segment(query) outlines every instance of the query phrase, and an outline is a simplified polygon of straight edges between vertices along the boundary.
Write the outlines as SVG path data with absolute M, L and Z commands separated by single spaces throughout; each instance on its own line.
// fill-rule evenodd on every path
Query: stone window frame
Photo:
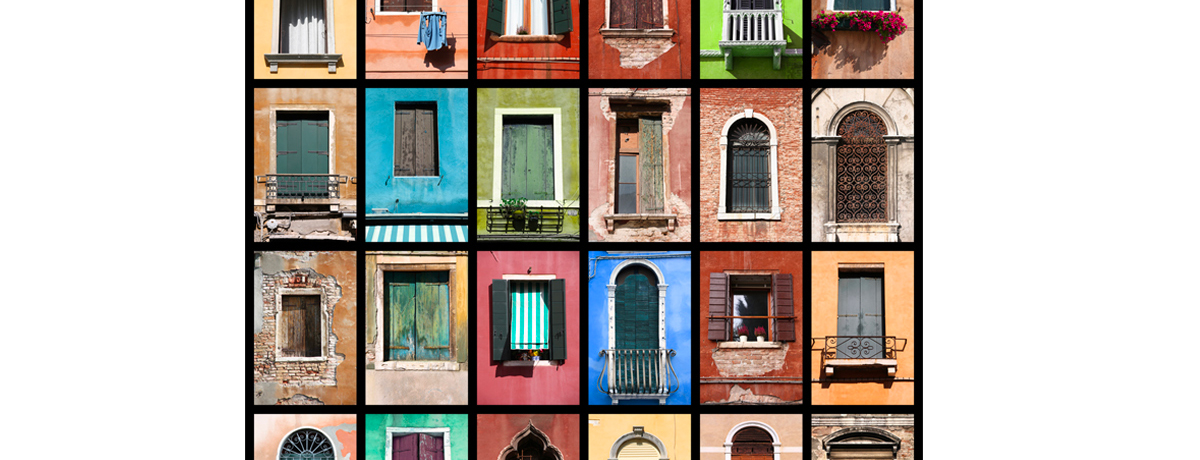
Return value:
M 773 440 L 772 444 L 773 450 L 774 460 L 781 460 L 782 444 L 778 435 L 774 429 L 765 423 L 757 421 L 747 421 L 735 425 L 728 433 L 723 446 L 724 450 L 724 460 L 732 460 L 732 454 L 733 438 L 735 434 L 743 429 L 751 427 L 755 427 L 763 429 L 769 433 Z
M 678 221 L 678 215 L 673 210 L 668 198 L 671 192 L 670 169 L 670 142 L 665 121 L 660 134 L 662 144 L 661 149 L 663 200 L 664 208 L 662 213 L 654 214 L 642 212 L 632 213 L 617 213 L 619 162 L 616 158 L 620 156 L 620 145 L 614 145 L 613 152 L 605 152 L 604 155 L 614 155 L 613 172 L 608 175 L 608 187 L 612 192 L 608 199 L 608 213 L 603 215 L 606 229 L 610 234 L 614 232 L 617 221 L 640 220 L 665 222 L 669 231 L 675 231 Z M 675 108 L 670 102 L 670 96 L 662 97 L 623 97 L 604 93 L 613 118 L 605 121 L 612 133 L 617 133 L 620 119 L 636 119 L 642 115 L 658 116 L 660 120 L 665 120 L 668 113 Z M 653 109 L 641 111 L 613 110 L 613 104 L 644 105 L 659 104 L 663 110 Z M 640 176 L 640 155 L 639 151 L 638 173 Z M 639 199 L 642 192 L 639 188 Z
M 535 426 L 530 421 L 527 427 L 513 437 L 508 446 L 501 450 L 497 457 L 497 460 L 505 460 L 506 456 L 513 452 L 516 452 L 519 444 L 527 437 L 532 436 L 541 441 L 545 447 L 544 451 L 549 449 L 560 460 L 564 459 L 564 456 L 559 448 L 550 441 L 549 436 Z
M 502 274 L 501 279 L 508 281 L 543 281 L 547 283 L 547 289 L 549 289 L 549 282 L 556 279 L 563 279 L 554 274 L 540 274 L 536 275 L 524 274 Z M 564 360 L 543 360 L 533 361 L 511 360 L 505 360 L 500 362 L 500 366 L 521 367 L 541 367 L 558 366 L 562 365 Z M 512 319 L 510 318 L 508 327 L 511 328 Z M 508 306 L 511 310 L 511 299 Z M 547 303 L 547 310 L 551 306 Z
M 862 10 L 838 10 L 834 8 L 836 0 L 826 0 L 826 6 L 823 10 L 833 13 L 849 13 L 856 12 Z M 884 12 L 898 12 L 899 10 L 896 0 L 890 0 L 890 9 L 881 11 Z
M 273 0 L 272 15 L 272 31 L 271 52 L 264 56 L 269 66 L 271 73 L 277 73 L 279 64 L 297 63 L 301 64 L 320 63 L 328 64 L 328 73 L 336 73 L 337 63 L 341 58 L 341 54 L 336 53 L 335 39 L 334 0 L 323 0 L 325 7 L 326 49 L 328 53 L 320 54 L 313 53 L 309 54 L 285 53 L 280 53 L 281 25 L 280 15 L 281 11 L 281 2 L 289 0 Z
M 617 460 L 621 446 L 630 440 L 637 439 L 644 439 L 649 441 L 655 446 L 659 453 L 659 460 L 669 460 L 669 456 L 663 442 L 658 438 L 652 434 L 644 431 L 644 427 L 640 426 L 633 426 L 631 431 L 618 438 L 611 446 L 609 460 Z
M 729 329 L 731 331 L 730 340 L 724 341 L 719 341 L 717 344 L 719 349 L 778 349 L 783 347 L 783 342 L 777 340 L 760 342 L 749 340 L 746 342 L 738 342 L 736 332 L 733 330 L 731 318 Z M 755 275 L 765 275 L 769 277 L 782 273 L 779 269 L 761 270 L 739 270 L 729 269 L 721 271 L 730 278 L 730 294 L 732 297 L 732 278 L 736 276 Z M 768 316 L 775 312 L 776 308 L 773 297 L 768 290 Z M 773 325 L 774 319 L 769 320 L 767 329 L 769 333 L 773 332 L 775 328 Z M 728 311 L 732 314 L 732 305 L 727 305 Z M 772 289 L 774 286 L 774 281 L 772 280 Z
M 608 349 L 615 349 L 615 293 L 617 286 L 616 281 L 619 274 L 624 268 L 634 265 L 641 265 L 653 271 L 658 279 L 658 286 L 659 349 L 666 349 L 665 334 L 665 303 L 668 286 L 662 272 L 654 263 L 647 259 L 637 258 L 639 259 L 627 259 L 623 261 L 614 268 L 610 276 L 610 280 L 607 287 L 608 323 Z M 609 358 L 611 367 L 613 358 L 610 354 Z
M 611 4 L 613 0 L 604 0 L 605 10 L 604 21 L 599 32 L 602 37 L 607 38 L 629 37 L 630 38 L 668 38 L 673 36 L 677 32 L 669 27 L 669 3 L 681 0 L 663 0 L 662 3 L 663 10 L 662 15 L 663 27 L 655 29 L 623 29 L 610 27 L 612 12 Z
M 437 12 L 439 7 L 438 2 L 440 0 L 431 0 L 431 9 L 427 11 L 390 12 L 384 12 L 381 7 L 382 3 L 382 0 L 373 0 L 374 10 L 373 16 L 409 16 L 416 15 L 418 16 L 424 12 Z
M 753 109 L 746 109 L 728 118 L 722 129 L 719 142 L 720 162 L 719 207 L 717 213 L 717 220 L 770 220 L 777 221 L 781 220 L 782 210 L 779 200 L 778 167 L 778 138 L 777 131 L 773 123 L 764 114 Z M 728 136 L 731 128 L 738 120 L 754 118 L 763 123 L 768 128 L 770 135 L 770 164 L 771 186 L 769 195 L 771 199 L 771 213 L 727 213 L 726 191 L 728 179 Z
M 828 458 L 832 448 L 838 447 L 838 440 L 855 436 L 864 436 L 877 439 L 880 442 L 868 444 L 881 450 L 884 448 L 890 448 L 893 458 L 896 456 L 903 442 L 898 436 L 886 430 L 871 426 L 856 426 L 852 427 L 842 428 L 831 433 L 820 440 L 820 448 L 826 453 L 826 457 Z M 864 444 L 855 443 L 856 447 Z M 838 457 L 841 458 L 857 458 L 855 457 Z M 860 457 L 863 458 L 878 458 L 876 457 Z
M 375 353 L 374 370 L 430 370 L 459 371 L 460 363 L 453 358 L 458 352 L 455 341 L 455 327 L 456 301 L 455 294 L 457 263 L 451 258 L 440 257 L 435 260 L 404 263 L 377 263 L 375 270 L 375 295 L 374 299 L 376 312 L 375 332 L 376 338 L 374 347 Z M 384 345 L 386 339 L 383 334 L 383 327 L 385 323 L 384 284 L 384 276 L 386 272 L 425 272 L 428 271 L 448 271 L 448 333 L 451 359 L 446 361 L 392 361 L 386 360 Z
M 530 207 L 560 207 L 565 197 L 564 189 L 563 152 L 562 108 L 554 107 L 552 108 L 494 108 L 494 119 L 492 196 L 491 200 L 480 200 L 477 205 L 487 207 L 499 207 L 502 203 L 502 186 L 503 182 L 502 171 L 503 137 L 504 115 L 550 115 L 553 120 L 553 139 L 554 180 L 555 200 L 527 200 L 526 205 Z
M 895 121 L 883 107 L 867 101 L 857 101 L 840 107 L 825 128 L 825 132 L 813 136 L 813 143 L 823 142 L 827 145 L 829 160 L 825 168 L 828 182 L 826 201 L 826 220 L 824 227 L 827 242 L 836 242 L 838 229 L 851 229 L 858 227 L 883 225 L 889 227 L 888 242 L 899 242 L 899 223 L 897 214 L 899 177 L 898 176 L 899 149 L 906 136 L 900 135 Z M 871 112 L 882 120 L 887 130 L 884 140 L 886 145 L 887 165 L 887 218 L 886 222 L 868 223 L 840 223 L 836 221 L 837 197 L 836 189 L 837 177 L 837 147 L 841 139 L 836 130 L 847 115 L 860 110 Z
M 275 351 L 274 362 L 325 362 L 329 357 L 328 352 L 330 324 L 332 320 L 332 311 L 334 306 L 330 305 L 325 290 L 317 287 L 305 288 L 291 288 L 280 286 L 276 288 L 275 297 L 276 310 L 275 315 L 275 340 L 274 347 Z M 320 295 L 320 307 L 319 315 L 321 324 L 321 336 L 320 356 L 304 357 L 281 357 L 282 347 L 280 342 L 281 332 L 281 320 L 283 313 L 282 297 L 293 295 Z
M 440 435 L 443 440 L 443 460 L 453 460 L 452 456 L 451 441 L 451 429 L 448 427 L 385 427 L 385 459 L 392 459 L 392 442 L 395 435 L 413 434 L 424 433 L 422 434 Z
M 282 449 L 286 441 L 296 432 L 306 429 L 310 429 L 321 433 L 335 450 L 335 458 L 336 456 L 336 447 L 338 444 L 334 443 L 333 439 L 330 435 L 319 428 L 312 426 L 300 426 L 290 431 L 282 437 L 277 448 L 276 459 L 280 458 L 282 454 Z

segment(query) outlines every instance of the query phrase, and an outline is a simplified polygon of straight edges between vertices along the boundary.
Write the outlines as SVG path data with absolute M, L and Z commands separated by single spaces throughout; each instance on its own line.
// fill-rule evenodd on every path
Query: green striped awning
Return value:
M 467 242 L 467 227 L 463 225 L 373 225 L 367 227 L 366 242 Z
M 549 348 L 549 313 L 547 305 L 547 293 L 548 283 L 544 281 L 511 281 L 510 285 L 512 301 L 512 313 L 510 341 L 512 349 L 540 349 Z

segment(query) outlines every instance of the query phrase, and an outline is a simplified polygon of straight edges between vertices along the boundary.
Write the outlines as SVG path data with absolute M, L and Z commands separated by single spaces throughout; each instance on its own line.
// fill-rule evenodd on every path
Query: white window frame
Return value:
M 296 288 L 280 287 L 276 289 L 275 298 L 276 311 L 275 316 L 275 362 L 325 362 L 328 358 L 327 354 L 329 326 L 330 319 L 326 313 L 328 299 L 324 289 L 318 288 Z M 282 299 L 285 295 L 289 296 L 296 295 L 320 295 L 320 308 L 318 312 L 321 323 L 321 356 L 305 357 L 285 357 L 281 356 L 282 347 L 280 341 L 281 333 Z
M 333 438 L 319 428 L 311 426 L 301 426 L 289 431 L 286 435 L 282 437 L 277 448 L 276 460 L 282 456 L 282 447 L 292 434 L 303 429 L 311 429 L 319 432 L 326 437 L 330 444 L 335 450 L 335 457 L 337 456 L 336 451 L 338 444 L 334 442 Z
M 383 12 L 381 8 L 382 0 L 374 0 L 374 15 L 379 16 L 405 16 L 420 15 L 423 11 L 411 12 Z M 434 12 L 438 11 L 438 0 L 432 0 L 432 4 L 429 12 Z
M 863 10 L 835 10 L 834 7 L 836 0 L 827 0 L 825 10 L 830 12 L 837 13 L 849 13 L 853 12 L 862 11 Z M 897 4 L 897 0 L 890 0 L 890 9 L 883 12 L 896 12 L 899 10 Z
M 418 433 L 437 435 L 443 438 L 443 460 L 452 460 L 451 438 L 450 440 L 451 429 L 448 427 L 387 427 L 385 438 L 385 459 L 392 459 L 392 442 L 395 435 L 404 435 Z
M 778 170 L 778 138 L 776 129 L 771 121 L 763 114 L 752 109 L 745 109 L 727 120 L 722 130 L 719 142 L 720 160 L 720 178 L 718 220 L 781 220 L 782 210 L 779 201 Z M 771 213 L 727 213 L 726 198 L 728 160 L 727 155 L 729 131 L 734 123 L 745 118 L 752 118 L 763 122 L 769 130 L 770 136 L 770 169 L 771 183 L 770 187 L 771 207 Z
M 779 436 L 773 428 L 766 424 L 758 421 L 746 421 L 734 426 L 728 433 L 724 445 L 724 460 L 732 460 L 732 454 L 733 438 L 736 433 L 745 428 L 751 427 L 755 427 L 763 429 L 771 435 L 772 441 L 774 460 L 781 460 L 782 446 Z
M 553 121 L 554 149 L 553 153 L 554 169 L 554 200 L 527 200 L 526 205 L 532 207 L 553 207 L 562 206 L 564 198 L 564 192 L 562 118 L 562 108 L 495 108 L 494 113 L 494 136 L 493 140 L 494 150 L 492 200 L 480 202 L 488 207 L 497 207 L 502 205 L 502 164 L 504 115 L 552 115 Z
M 327 63 L 329 73 L 336 73 L 336 64 L 340 57 L 336 50 L 335 41 L 334 0 L 323 0 L 325 8 L 326 48 L 326 54 L 303 54 L 295 53 L 281 54 L 280 50 L 281 30 L 281 2 L 286 0 L 273 0 L 272 21 L 272 33 L 271 52 L 267 57 L 271 73 L 277 73 L 279 63 L 300 62 L 310 61 Z M 288 57 L 293 55 L 302 57 Z
M 454 291 L 455 291 L 457 263 L 453 257 L 423 258 L 421 262 L 403 263 L 377 263 L 375 271 L 375 297 L 376 315 L 375 330 L 376 336 L 374 370 L 433 370 L 458 371 L 461 367 L 454 357 L 458 350 L 454 342 L 454 315 L 456 307 Z M 383 335 L 383 327 L 386 320 L 384 298 L 384 276 L 386 272 L 429 272 L 432 271 L 449 271 L 448 291 L 449 295 L 448 299 L 450 316 L 448 319 L 451 359 L 443 361 L 390 361 L 386 359 L 384 344 L 386 340 Z

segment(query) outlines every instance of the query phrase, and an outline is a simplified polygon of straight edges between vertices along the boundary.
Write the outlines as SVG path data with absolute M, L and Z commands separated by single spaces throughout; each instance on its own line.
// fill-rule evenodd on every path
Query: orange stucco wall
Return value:
M 487 31 L 487 0 L 478 0 L 476 5 L 477 17 L 476 39 L 477 57 L 500 58 L 518 57 L 527 58 L 550 57 L 573 57 L 578 59 L 583 45 L 580 40 L 580 0 L 571 0 L 573 28 L 558 42 L 499 42 L 493 39 L 493 34 Z M 507 62 L 476 62 L 477 77 L 483 79 L 580 79 L 580 64 L 577 59 L 575 62 L 537 63 Z
M 352 88 L 255 88 L 254 93 L 253 130 L 254 134 L 254 173 L 248 180 L 254 181 L 256 176 L 275 173 L 271 168 L 273 127 L 271 111 L 281 109 L 331 110 L 334 123 L 330 136 L 334 143 L 334 166 L 330 172 L 352 178 L 356 177 L 357 122 L 356 103 L 356 90 Z M 346 184 L 340 185 L 342 207 L 356 208 L 357 185 L 348 179 Z M 265 184 L 256 183 L 254 189 L 255 210 L 259 210 L 264 204 L 266 192 Z
M 271 73 L 264 55 L 272 52 L 271 42 L 273 38 L 274 4 L 276 0 L 254 0 L 253 27 L 253 51 L 250 57 L 255 79 L 353 79 L 357 77 L 358 67 L 358 43 L 357 22 L 359 15 L 356 8 L 360 0 L 333 0 L 334 53 L 342 54 L 335 73 L 329 73 L 327 65 L 304 65 L 288 64 L 280 65 L 277 73 Z
M 914 279 L 915 269 L 913 252 L 812 252 L 812 280 L 812 337 L 820 344 L 819 338 L 837 335 L 839 263 L 882 263 L 884 282 L 884 335 L 908 339 L 903 352 L 897 352 L 896 379 L 914 379 L 916 349 L 920 345 L 915 336 Z M 840 404 L 886 405 L 914 403 L 914 381 L 888 381 L 882 379 L 878 381 L 858 382 L 814 383 L 811 388 L 813 404 Z M 810 352 L 813 360 L 811 377 L 815 380 L 822 379 L 820 350 Z
M 908 27 L 905 32 L 888 43 L 884 44 L 875 32 L 849 31 L 838 30 L 834 31 L 825 30 L 821 33 L 831 41 L 830 45 L 814 53 L 812 60 L 812 75 L 814 79 L 838 78 L 907 79 L 915 78 L 914 70 L 915 66 L 914 54 L 917 29 L 915 9 L 916 0 L 897 0 L 898 11 Z M 823 10 L 829 10 L 826 0 L 813 0 L 811 4 L 810 19 L 814 18 Z
M 420 14 L 388 15 L 372 13 L 377 0 L 360 0 L 366 13 L 365 26 L 365 69 L 367 78 L 458 78 L 465 79 L 468 75 L 468 54 L 470 45 L 468 19 L 468 0 L 436 0 L 438 10 L 447 13 L 447 47 L 434 51 L 428 51 L 424 44 L 417 44 L 417 33 L 419 29 Z

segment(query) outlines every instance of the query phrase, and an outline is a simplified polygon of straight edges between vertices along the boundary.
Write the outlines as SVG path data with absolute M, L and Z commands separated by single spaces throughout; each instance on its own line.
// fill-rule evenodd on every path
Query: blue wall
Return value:
M 588 405 L 610 405 L 612 401 L 607 395 L 597 390 L 596 383 L 604 367 L 599 351 L 608 347 L 607 286 L 616 267 L 626 259 L 645 258 L 657 266 L 662 273 L 668 285 L 666 297 L 665 318 L 667 347 L 676 351 L 672 364 L 680 381 L 679 391 L 669 397 L 666 404 L 691 404 L 692 356 L 692 346 L 691 257 L 661 258 L 654 257 L 665 254 L 690 254 L 685 251 L 671 251 L 664 253 L 643 254 L 631 253 L 613 254 L 623 259 L 596 259 L 596 257 L 610 255 L 604 251 L 589 252 L 588 311 L 589 342 L 588 347 Z M 657 400 L 625 400 L 620 405 L 657 404 Z
M 366 189 L 366 209 L 358 211 L 367 215 L 374 208 L 388 208 L 390 213 L 468 213 L 468 178 L 467 119 L 468 97 L 466 89 L 424 88 L 370 89 L 366 91 L 366 133 L 365 172 L 362 176 Z M 433 101 L 437 103 L 437 118 L 440 178 L 409 178 L 393 177 L 394 113 L 397 101 Z

